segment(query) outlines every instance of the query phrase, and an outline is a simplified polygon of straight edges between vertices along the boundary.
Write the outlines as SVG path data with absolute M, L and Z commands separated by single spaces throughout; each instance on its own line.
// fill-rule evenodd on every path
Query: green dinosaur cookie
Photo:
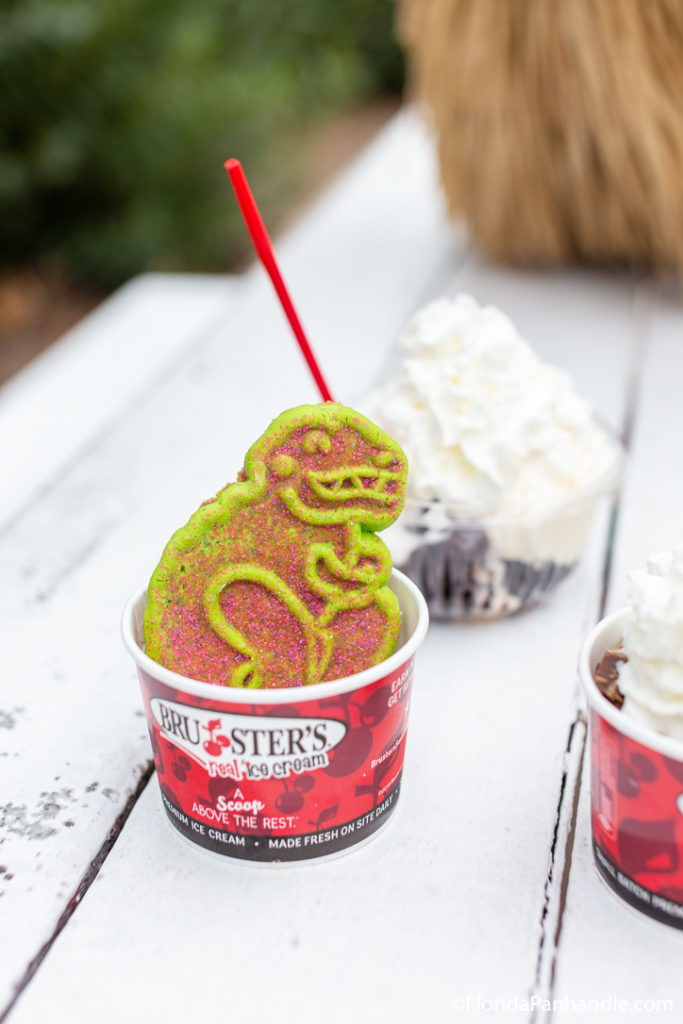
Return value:
M 400 446 L 374 424 L 348 407 L 328 403 L 294 408 L 276 418 L 248 452 L 238 479 L 205 503 L 171 539 L 149 584 L 144 626 L 147 653 L 159 663 L 190 678 L 238 687 L 277 687 L 309 684 L 358 672 L 386 658 L 395 648 L 401 624 L 397 599 L 387 585 L 391 570 L 390 553 L 374 531 L 384 529 L 399 516 L 404 501 L 408 462 Z

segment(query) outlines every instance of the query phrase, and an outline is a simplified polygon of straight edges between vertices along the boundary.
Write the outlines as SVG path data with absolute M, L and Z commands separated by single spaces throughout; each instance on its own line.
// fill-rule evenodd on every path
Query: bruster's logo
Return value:
M 250 778 L 254 779 L 283 778 L 324 767 L 329 763 L 328 754 L 346 736 L 346 724 L 335 719 L 318 718 L 259 716 L 221 712 L 216 709 L 198 709 L 156 697 L 151 699 L 151 709 L 163 735 L 202 765 L 212 777 Z

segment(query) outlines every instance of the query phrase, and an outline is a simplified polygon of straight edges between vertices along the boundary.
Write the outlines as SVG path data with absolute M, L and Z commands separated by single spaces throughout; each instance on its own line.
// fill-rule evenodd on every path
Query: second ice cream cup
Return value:
M 484 620 L 510 615 L 531 607 L 550 594 L 575 565 L 583 549 L 593 514 L 601 497 L 615 487 L 622 447 L 596 420 L 588 403 L 577 395 L 566 372 L 541 361 L 505 314 L 493 306 L 480 306 L 473 297 L 464 294 L 435 300 L 416 313 L 400 335 L 398 364 L 383 386 L 366 397 L 367 414 L 403 446 L 409 465 L 406 505 L 400 518 L 383 534 L 394 563 L 422 588 L 432 617 L 451 621 Z
M 656 920 L 683 929 L 683 743 L 660 734 L 635 721 L 608 701 L 600 692 L 594 680 L 594 670 L 606 651 L 620 644 L 629 609 L 623 609 L 600 622 L 587 638 L 580 656 L 580 676 L 588 701 L 591 768 L 591 818 L 592 842 L 596 868 L 609 887 L 628 903 Z
M 303 861 L 339 854 L 371 838 L 389 819 L 398 801 L 405 749 L 415 653 L 427 630 L 428 614 L 423 596 L 410 580 L 394 570 L 390 583 L 402 610 L 402 629 L 397 650 L 382 663 L 347 678 L 297 688 L 241 690 L 190 680 L 161 666 L 145 654 L 142 628 L 146 591 L 132 597 L 125 609 L 122 623 L 124 643 L 136 662 L 164 809 L 173 827 L 193 843 L 220 855 L 255 862 Z
M 600 501 L 615 492 L 619 478 L 620 453 L 615 441 L 615 462 L 603 476 L 572 492 L 515 516 L 468 519 L 461 510 L 445 502 L 407 499 L 400 519 L 385 531 L 385 540 L 391 551 L 393 563 L 417 583 L 425 597 L 431 618 L 450 621 L 479 621 L 509 616 L 533 607 L 547 598 L 578 563 Z

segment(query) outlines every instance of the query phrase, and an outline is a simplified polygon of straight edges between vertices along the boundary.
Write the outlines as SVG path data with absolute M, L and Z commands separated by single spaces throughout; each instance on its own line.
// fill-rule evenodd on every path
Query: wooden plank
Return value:
M 123 601 L 147 579 L 169 535 L 208 496 L 236 475 L 248 445 L 281 408 L 316 397 L 304 366 L 292 349 L 289 331 L 259 267 L 246 274 L 234 314 L 212 330 L 201 312 L 196 336 L 160 377 L 150 376 L 111 417 L 104 430 L 95 408 L 84 416 L 89 425 L 69 463 L 45 467 L 45 488 L 36 479 L 26 491 L 35 495 L 1 533 L 0 645 L 6 665 L 3 701 L 7 740 L 0 768 L 4 807 L 0 823 L 2 908 L 13 928 L 0 930 L 0 1012 L 26 978 L 30 963 L 50 939 L 143 773 L 150 753 L 134 671 L 117 635 Z M 397 329 L 443 262 L 456 263 L 459 251 L 442 222 L 433 163 L 422 129 L 411 116 L 400 116 L 376 142 L 352 169 L 281 246 L 283 269 L 311 323 L 335 322 L 318 347 L 331 353 L 337 391 L 345 397 L 385 356 Z M 344 233 L 354 236 L 362 224 L 369 247 L 355 251 L 351 267 L 342 256 L 355 249 Z M 43 385 L 51 392 L 50 374 L 63 378 L 58 348 Z M 355 331 L 336 336 L 336 321 L 354 321 Z M 168 300 L 173 310 L 175 281 L 168 283 Z M 106 314 L 96 330 L 109 332 Z M 350 289 L 355 301 L 353 317 L 348 311 Z M 346 344 L 343 352 L 332 350 L 338 339 Z M 374 280 L 380 253 L 383 265 Z
M 639 358 L 639 386 L 634 397 L 633 438 L 624 488 L 623 509 L 619 517 L 609 598 L 609 609 L 621 607 L 626 601 L 627 574 L 632 570 L 644 567 L 647 557 L 657 551 L 669 549 L 683 538 L 681 511 L 683 484 L 681 480 L 681 439 L 683 435 L 683 405 L 681 401 L 680 383 L 683 369 L 683 303 L 679 293 L 672 288 L 659 293 L 654 288 L 649 300 L 652 307 L 653 325 L 649 339 L 644 339 Z
M 19 513 L 31 496 L 77 456 L 82 449 L 168 366 L 212 324 L 226 317 L 235 295 L 236 279 L 224 276 L 145 274 L 131 281 L 0 389 L 0 435 L 6 440 L 0 447 L 0 526 Z
M 437 287 L 440 291 L 464 255 L 466 239 L 463 230 L 448 223 L 430 134 L 412 109 L 404 109 L 289 233 L 278 250 L 286 280 L 312 343 L 324 358 L 324 369 L 334 396 L 355 404 L 384 372 L 385 360 L 394 355 L 387 341 L 394 339 L 404 322 Z M 289 345 L 289 328 L 279 331 L 282 346 Z M 290 353 L 284 348 L 281 359 L 290 359 Z
M 671 1006 L 650 1012 L 649 1019 L 678 1019 L 683 1011 L 683 979 L 680 968 L 683 951 L 683 933 L 656 923 L 621 903 L 601 882 L 594 867 L 590 845 L 589 773 L 585 770 L 577 821 L 577 832 L 553 994 L 561 1001 L 570 995 L 612 1001 L 609 1013 L 600 1013 L 600 1019 L 641 1020 L 648 1015 L 636 1001 L 651 999 L 671 1000 Z M 618 525 L 607 610 L 619 608 L 625 601 L 627 571 L 642 567 L 648 554 L 670 547 L 681 539 L 680 509 L 683 495 L 680 473 L 680 443 L 683 432 L 683 406 L 680 399 L 680 382 L 683 377 L 683 304 L 674 294 L 665 294 L 658 305 L 652 329 L 643 346 L 639 386 L 634 397 L 634 431 Z M 562 1005 L 554 1020 L 573 1020 L 571 1013 Z M 619 1011 L 615 1000 L 625 999 L 625 1008 Z
M 548 990 L 542 949 L 553 942 L 548 922 L 558 906 L 568 831 L 566 805 L 560 800 L 563 775 L 576 776 L 576 752 L 566 744 L 574 715 L 576 651 L 600 594 L 607 520 L 600 518 L 585 558 L 548 605 L 515 619 L 469 627 L 433 624 L 418 660 L 403 792 L 395 820 L 371 845 L 331 864 L 258 871 L 246 865 L 217 863 L 185 846 L 164 821 L 154 783 L 140 801 L 99 877 L 16 1008 L 13 1020 L 26 1023 L 49 1008 L 55 1022 L 74 1012 L 76 987 L 81 1020 L 119 1021 L 131 990 L 140 993 L 139 1011 L 176 1020 L 214 1011 L 217 995 L 211 979 L 219 978 L 232 1015 L 241 1021 L 263 1020 L 264 1013 L 304 1022 L 318 1020 L 322 1003 L 330 1022 L 361 1014 L 448 1021 L 489 999 L 522 999 Z M 586 276 L 514 275 L 515 288 L 507 292 L 507 275 L 472 262 L 462 276 L 452 273 L 448 290 L 465 287 L 516 313 L 516 304 L 527 312 L 526 333 L 547 359 L 558 346 L 557 318 L 572 313 L 576 336 L 575 367 L 588 380 L 594 360 L 593 325 L 604 330 L 612 365 L 602 384 L 601 403 L 619 419 L 630 356 L 632 287 L 619 277 L 594 290 Z M 173 498 L 161 475 L 149 500 L 154 509 L 124 527 L 142 550 L 151 544 L 162 510 Z M 267 350 L 252 352 L 259 336 L 255 331 L 241 368 L 254 377 Z M 210 414 L 217 389 L 215 375 L 201 381 L 204 419 Z M 445 284 L 440 270 L 422 284 L 425 298 Z M 174 430 L 171 444 L 180 445 L 197 409 Z M 76 962 L 88 983 L 85 990 L 68 966 Z M 117 573 L 117 584 L 134 569 L 131 558 Z M 189 472 L 196 484 L 207 470 L 197 464 Z M 215 466 L 217 450 L 210 430 L 206 442 Z M 226 357 L 210 345 L 212 368 Z M 268 965 L 268 991 L 264 991 L 263 966 Z M 153 401 L 146 416 L 158 415 Z M 251 410 L 241 409 L 251 426 Z M 202 936 L 194 946 L 187 936 Z

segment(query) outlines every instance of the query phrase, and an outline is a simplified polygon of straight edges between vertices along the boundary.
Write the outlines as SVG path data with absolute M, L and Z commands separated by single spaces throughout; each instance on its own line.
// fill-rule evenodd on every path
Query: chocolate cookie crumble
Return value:
M 599 690 L 616 708 L 621 709 L 624 701 L 624 696 L 618 686 L 619 668 L 620 664 L 629 660 L 620 645 L 614 648 L 607 650 L 594 670 L 594 678 Z

